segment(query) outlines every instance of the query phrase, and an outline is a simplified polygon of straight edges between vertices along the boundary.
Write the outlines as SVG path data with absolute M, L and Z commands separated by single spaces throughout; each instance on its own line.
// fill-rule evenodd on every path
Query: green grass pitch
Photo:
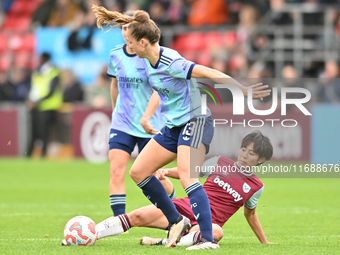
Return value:
M 112 215 L 109 203 L 108 185 L 109 181 L 109 163 L 97 165 L 81 160 L 65 162 L 12 159 L 0 159 L 0 254 L 149 254 L 188 254 L 184 247 L 171 248 L 167 249 L 163 247 L 145 247 L 139 245 L 139 238 L 145 235 L 156 237 L 165 237 L 166 233 L 162 230 L 139 228 L 132 229 L 126 234 L 99 240 L 93 247 L 61 247 L 60 243 L 63 238 L 63 228 L 67 221 L 74 216 L 83 215 L 90 217 L 97 223 Z M 243 209 L 239 210 L 223 227 L 224 237 L 220 242 L 221 249 L 212 251 L 191 251 L 198 254 L 340 254 L 340 179 L 261 179 L 265 184 L 265 190 L 258 204 L 257 213 L 269 242 L 277 242 L 277 245 L 266 245 L 260 244 L 247 223 L 243 215 Z M 127 194 L 127 212 L 135 209 L 150 204 L 127 174 L 126 178 Z M 182 197 L 186 195 L 179 182 L 175 181 L 177 197 Z

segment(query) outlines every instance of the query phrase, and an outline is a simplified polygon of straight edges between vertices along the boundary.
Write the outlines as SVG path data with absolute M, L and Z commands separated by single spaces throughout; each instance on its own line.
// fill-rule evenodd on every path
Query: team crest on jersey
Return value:
M 251 187 L 246 183 L 244 183 L 243 186 L 243 190 L 246 194 L 247 193 L 250 191 Z

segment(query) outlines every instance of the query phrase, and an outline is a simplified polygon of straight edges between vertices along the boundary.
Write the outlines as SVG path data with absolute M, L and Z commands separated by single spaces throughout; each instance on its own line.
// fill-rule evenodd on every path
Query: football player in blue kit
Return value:
M 157 133 L 155 130 L 160 130 L 164 125 L 164 119 L 159 108 L 159 97 L 149 84 L 147 75 L 141 59 L 125 44 L 118 46 L 111 50 L 110 55 L 110 61 L 107 73 L 112 78 L 111 85 L 111 95 L 113 108 L 109 144 L 110 176 L 110 203 L 114 216 L 125 214 L 126 202 L 126 196 L 124 179 L 129 159 L 132 152 L 137 143 L 140 152 L 149 141 L 151 137 Z M 175 193 L 169 180 L 163 180 L 163 184 L 169 194 L 171 199 L 175 198 Z M 142 123 L 152 123 L 153 132 L 146 133 L 141 124 Z M 128 24 L 122 27 L 122 36 L 126 38 Z M 128 12 L 127 15 L 133 16 L 133 12 Z
M 210 111 L 202 115 L 201 104 L 201 98 L 195 78 L 209 78 L 219 82 L 221 78 L 227 79 L 228 84 L 234 85 L 241 89 L 246 97 L 248 93 L 247 89 L 229 76 L 217 71 L 194 63 L 185 59 L 176 51 L 159 45 L 160 31 L 156 24 L 152 21 L 147 13 L 143 11 L 136 11 L 133 17 L 117 12 L 108 11 L 104 7 L 92 6 L 97 18 L 97 25 L 100 29 L 104 24 L 115 26 L 128 25 L 127 46 L 135 52 L 142 60 L 151 87 L 158 92 L 161 102 L 161 111 L 166 120 L 165 125 L 158 134 L 153 137 L 136 159 L 130 171 L 130 176 L 142 190 L 145 196 L 164 213 L 169 223 L 168 243 L 164 246 L 169 247 L 177 240 L 190 224 L 190 220 L 180 214 L 167 194 L 162 184 L 153 174 L 161 167 L 177 159 L 178 170 L 180 181 L 190 200 L 191 208 L 201 230 L 201 240 L 187 250 L 206 249 L 219 249 L 219 244 L 213 240 L 212 229 L 212 220 L 208 196 L 197 178 L 189 175 L 194 165 L 202 166 L 205 155 L 209 150 L 209 145 L 213 136 L 213 121 Z M 262 98 L 270 94 L 268 87 L 261 84 L 253 85 L 252 92 L 253 98 Z M 148 121 L 143 126 L 145 130 L 153 130 Z M 195 162 L 190 163 L 190 159 Z

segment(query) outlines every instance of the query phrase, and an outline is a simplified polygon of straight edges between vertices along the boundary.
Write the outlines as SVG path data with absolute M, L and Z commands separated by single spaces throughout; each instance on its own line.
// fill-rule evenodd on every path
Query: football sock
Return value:
M 169 196 L 171 200 L 176 198 L 175 188 L 174 190 L 173 188 L 173 191 L 171 195 Z
M 200 182 L 195 182 L 187 187 L 185 190 L 187 194 L 190 199 L 190 204 L 196 220 L 197 221 L 199 225 L 202 238 L 204 238 L 208 241 L 212 242 L 213 240 L 212 229 L 212 220 L 209 200 L 206 193 L 203 188 Z
M 136 185 L 141 188 L 144 194 L 157 208 L 161 209 L 163 213 L 166 217 L 169 223 L 172 224 L 176 222 L 179 217 L 179 213 L 168 195 L 164 187 L 160 181 L 153 175 L 149 177 L 148 177 Z
M 181 237 L 180 241 L 176 244 L 179 246 L 183 246 L 192 245 L 199 240 L 200 240 L 201 236 L 200 231 L 196 231 L 189 233 Z
M 113 212 L 114 216 L 119 216 L 117 215 L 125 214 L 126 200 L 126 194 L 120 194 L 116 195 L 116 194 L 114 195 L 110 195 L 110 202 L 111 208 Z
M 128 218 L 126 214 L 123 214 L 115 217 L 111 217 L 101 222 L 96 225 L 96 228 L 98 232 L 98 239 L 104 238 L 104 237 L 117 235 L 127 231 L 127 230 L 131 228 L 131 226 Z

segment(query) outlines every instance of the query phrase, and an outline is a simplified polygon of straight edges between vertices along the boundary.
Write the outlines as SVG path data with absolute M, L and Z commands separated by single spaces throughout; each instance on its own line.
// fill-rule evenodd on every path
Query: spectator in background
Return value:
M 303 84 L 301 79 L 298 79 L 298 75 L 296 70 L 295 69 L 292 65 L 286 65 L 282 70 L 283 86 L 286 87 L 303 87 Z M 300 99 L 305 97 L 303 94 L 299 93 L 288 93 L 287 96 L 288 99 Z M 290 105 L 286 107 L 290 107 L 293 105 Z
M 330 103 L 340 103 L 340 89 L 339 70 L 339 66 L 337 62 L 333 60 L 330 60 L 325 63 L 325 68 L 324 72 L 320 75 L 320 86 L 317 92 L 317 101 L 321 102 Z
M 68 39 L 68 46 L 69 50 L 74 51 L 82 49 L 92 49 L 92 36 L 96 27 L 96 19 L 91 10 L 92 5 L 100 5 L 102 1 L 98 0 L 84 0 L 83 3 L 74 18 L 70 24 L 72 31 Z M 82 36 L 79 36 L 81 28 L 87 28 L 82 30 Z
M 170 25 L 171 23 L 168 18 L 165 8 L 161 2 L 154 2 L 150 4 L 149 12 L 150 16 L 154 21 L 157 25 Z
M 0 70 L 0 102 L 7 101 L 9 101 L 13 94 L 13 88 L 7 76 L 7 72 L 3 70 Z
M 29 70 L 25 68 L 23 68 L 17 67 L 12 70 L 11 81 L 12 81 L 13 89 L 13 94 L 11 98 L 12 101 L 25 102 L 28 96 L 29 91 L 30 89 L 31 83 L 30 79 L 31 79 Z
M 35 11 L 32 18 L 32 24 L 33 28 L 41 27 L 42 26 L 46 26 L 51 14 L 54 7 L 56 3 L 56 0 L 41 0 L 41 4 L 39 6 Z
M 43 142 L 42 150 L 42 157 L 46 157 L 47 148 L 51 131 L 56 123 L 58 109 L 62 106 L 62 92 L 60 86 L 60 81 L 59 76 L 60 72 L 58 68 L 52 65 L 50 61 L 50 55 L 47 53 L 43 53 L 40 57 L 40 63 L 38 69 L 33 73 L 31 81 L 31 89 L 29 95 L 29 108 L 31 109 L 32 125 L 32 138 L 27 151 L 27 156 L 30 157 L 33 151 L 35 142 L 39 139 Z
M 79 81 L 75 76 L 71 69 L 66 69 L 61 72 L 61 85 L 63 89 L 63 102 L 68 103 L 74 103 L 83 101 L 84 92 Z
M 65 26 L 69 24 L 72 20 L 76 14 L 79 9 L 79 6 L 72 0 L 57 0 L 57 1 L 48 20 L 47 25 L 47 26 L 56 27 Z
M 247 42 L 247 41 L 253 32 L 256 26 L 257 22 L 259 18 L 259 13 L 258 9 L 254 6 L 250 5 L 243 5 L 239 13 L 239 21 L 237 31 L 237 41 L 244 46 Z
M 107 107 L 110 108 L 111 106 L 110 82 L 106 73 L 107 72 L 101 72 L 97 78 L 97 79 L 94 85 L 89 88 L 87 90 L 85 95 L 87 104 L 95 108 L 103 108 Z
M 188 17 L 188 24 L 191 26 L 209 26 L 225 24 L 228 20 L 228 10 L 226 1 L 222 0 L 190 0 L 191 4 L 191 8 L 190 13 Z
M 286 3 L 286 1 L 284 0 L 270 0 L 270 8 L 272 16 L 272 23 L 276 25 L 289 25 L 293 23 L 293 21 L 291 17 L 291 14 L 286 12 L 281 12 L 281 11 Z
M 170 3 L 170 5 L 167 10 L 167 14 L 169 21 L 173 24 L 186 23 L 186 17 L 187 19 L 186 7 L 183 2 L 182 0 L 171 0 Z
M 284 80 L 285 86 L 288 87 L 297 87 L 297 83 L 298 81 L 297 79 L 298 77 L 297 73 L 295 69 L 292 65 L 286 65 L 282 70 L 282 76 Z

